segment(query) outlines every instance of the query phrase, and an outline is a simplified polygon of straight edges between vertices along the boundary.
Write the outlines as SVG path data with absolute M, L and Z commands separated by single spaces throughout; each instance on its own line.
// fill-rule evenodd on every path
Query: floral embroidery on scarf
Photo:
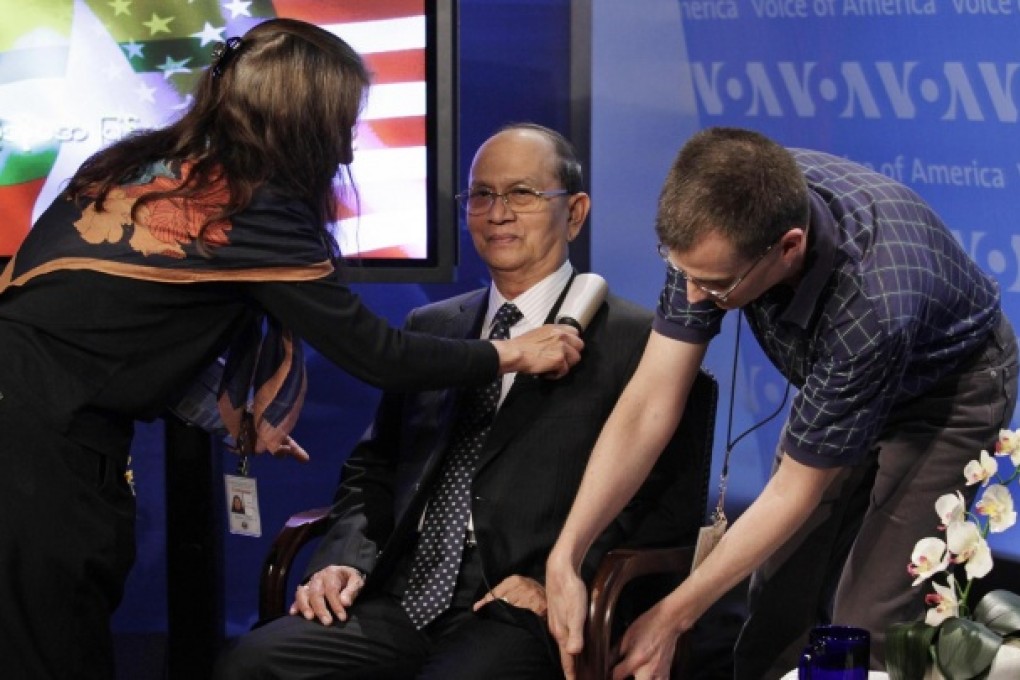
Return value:
M 158 173 L 148 183 L 141 185 L 126 185 L 112 189 L 108 194 L 102 211 L 97 211 L 92 203 L 86 207 L 74 225 L 83 239 L 90 244 L 118 243 L 129 233 L 128 245 L 135 251 L 145 256 L 158 255 L 180 259 L 185 257 L 183 246 L 195 240 L 209 216 L 216 213 L 229 198 L 229 191 L 225 181 L 218 181 L 198 199 L 164 198 L 149 203 L 139 208 L 137 223 L 131 220 L 131 210 L 139 196 L 154 191 L 167 191 L 179 185 L 180 179 Z M 218 220 L 211 223 L 202 235 L 203 242 L 210 248 L 229 244 L 227 233 L 231 227 L 229 220 Z M 188 167 L 186 163 L 181 169 L 186 174 Z

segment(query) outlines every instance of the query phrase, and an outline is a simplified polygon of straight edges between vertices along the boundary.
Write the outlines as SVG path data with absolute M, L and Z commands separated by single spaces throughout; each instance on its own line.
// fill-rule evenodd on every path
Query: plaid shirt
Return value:
M 816 467 L 831 467 L 857 463 L 873 446 L 890 412 L 897 404 L 926 392 L 980 347 L 998 322 L 1000 298 L 997 284 L 972 261 L 937 216 L 913 191 L 885 176 L 841 158 L 818 152 L 790 149 L 807 179 L 811 206 L 810 243 L 804 274 L 796 288 L 778 285 L 744 307 L 751 328 L 770 360 L 798 388 L 781 442 L 782 450 L 799 462 Z M 718 334 L 725 311 L 708 301 L 692 305 L 686 297 L 686 283 L 676 270 L 669 266 L 653 327 L 658 333 L 679 340 L 704 344 Z

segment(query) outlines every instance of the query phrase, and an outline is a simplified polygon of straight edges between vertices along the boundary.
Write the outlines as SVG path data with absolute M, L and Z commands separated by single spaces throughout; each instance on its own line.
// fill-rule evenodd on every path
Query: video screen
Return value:
M 26 4 L 6 14 L 0 25 L 0 257 L 12 256 L 34 221 L 61 190 L 80 163 L 97 150 L 136 129 L 164 126 L 190 104 L 190 92 L 209 62 L 214 45 L 228 37 L 243 35 L 253 25 L 271 17 L 291 17 L 313 22 L 342 37 L 364 57 L 374 82 L 357 132 L 355 158 L 351 168 L 359 199 L 342 207 L 334 229 L 344 257 L 409 266 L 436 264 L 435 178 L 429 178 L 429 167 L 437 167 L 430 150 L 430 103 L 437 101 L 428 57 L 434 17 L 426 15 L 426 0 L 218 0 L 155 1 L 149 0 L 46 0 Z

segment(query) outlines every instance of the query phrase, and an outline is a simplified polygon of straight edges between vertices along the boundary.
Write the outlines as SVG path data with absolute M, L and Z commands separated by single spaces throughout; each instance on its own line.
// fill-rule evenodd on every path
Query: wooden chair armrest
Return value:
M 610 677 L 611 664 L 615 655 L 612 637 L 612 623 L 620 597 L 625 587 L 633 580 L 641 576 L 655 574 L 674 574 L 682 577 L 689 574 L 693 562 L 694 546 L 661 548 L 621 548 L 610 551 L 601 562 L 592 583 L 589 614 L 586 624 L 584 649 L 578 660 L 578 679 L 583 680 L 603 680 Z M 681 648 L 678 653 L 687 651 Z
M 301 548 L 313 539 L 325 533 L 328 523 L 330 507 L 320 507 L 297 513 L 291 516 L 275 538 L 264 561 L 260 577 L 259 612 L 260 621 L 264 622 L 283 615 L 285 611 L 287 580 L 295 558 Z

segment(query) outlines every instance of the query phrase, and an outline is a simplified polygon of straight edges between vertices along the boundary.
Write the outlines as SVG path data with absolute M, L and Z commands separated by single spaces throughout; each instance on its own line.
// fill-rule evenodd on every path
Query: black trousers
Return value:
M 958 371 L 939 382 L 929 393 L 896 407 L 890 415 L 870 457 L 860 465 L 844 469 L 825 494 L 818 509 L 798 532 L 752 576 L 749 598 L 749 613 L 735 649 L 735 677 L 739 680 L 774 680 L 795 667 L 812 626 L 829 622 L 862 627 L 871 632 L 872 669 L 884 669 L 885 631 L 893 623 L 918 619 L 924 612 L 924 590 L 913 587 L 906 568 L 917 540 L 937 534 L 938 517 L 933 506 L 940 496 L 960 491 L 971 501 L 977 487 L 966 487 L 963 472 L 966 463 L 993 446 L 1000 429 L 1008 427 L 1017 399 L 1017 344 L 1011 326 L 1005 317 L 983 350 Z
M 134 558 L 134 499 L 124 478 L 124 463 L 89 451 L 53 431 L 11 391 L 0 384 L 0 508 L 0 676 L 8 680 L 92 679 L 109 680 L 114 677 L 110 616 L 122 597 L 123 585 Z
M 411 623 L 396 596 L 381 593 L 359 599 L 349 611 L 349 620 L 328 626 L 296 616 L 284 616 L 244 635 L 220 657 L 214 676 L 215 680 L 309 680 L 313 679 L 376 680 L 426 679 L 431 680 L 534 680 L 563 678 L 549 638 L 537 635 L 545 626 L 534 614 L 517 609 L 511 612 L 506 604 L 496 601 L 476 613 L 464 608 L 452 608 L 419 632 Z

